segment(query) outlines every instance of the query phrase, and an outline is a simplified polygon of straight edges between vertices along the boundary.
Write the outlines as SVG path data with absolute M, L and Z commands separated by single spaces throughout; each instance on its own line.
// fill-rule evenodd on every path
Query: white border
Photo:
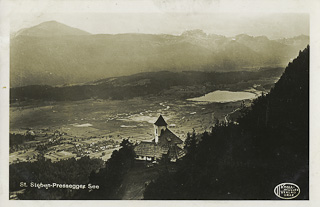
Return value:
M 0 0 L 0 61 L 1 65 L 0 70 L 0 130 L 1 134 L 0 141 L 0 198 L 1 206 L 80 206 L 86 206 L 90 205 L 101 206 L 168 206 L 236 206 L 240 205 L 249 206 L 291 206 L 320 206 L 319 196 L 320 194 L 319 172 L 320 148 L 320 137 L 319 133 L 320 123 L 320 110 L 318 104 L 320 95 L 319 86 L 319 78 L 320 64 L 316 57 L 320 57 L 320 43 L 319 39 L 320 33 L 319 27 L 320 23 L 320 1 L 316 0 L 200 0 L 196 1 L 192 0 L 162 0 L 163 4 L 159 4 L 159 0 L 153 0 L 149 1 L 145 0 L 112 0 L 108 1 L 94 0 Z M 9 143 L 8 139 L 9 129 L 9 30 L 9 16 L 21 12 L 42 12 L 48 12 L 143 12 L 147 13 L 168 12 L 258 12 L 297 13 L 310 13 L 310 45 L 311 53 L 310 76 L 310 158 L 310 201 L 197 201 L 13 201 L 9 200 L 8 172 L 9 154 Z

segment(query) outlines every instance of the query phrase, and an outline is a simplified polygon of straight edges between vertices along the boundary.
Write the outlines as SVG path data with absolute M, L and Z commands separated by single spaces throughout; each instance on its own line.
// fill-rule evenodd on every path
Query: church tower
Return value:
M 155 143 L 158 143 L 159 139 L 160 135 L 161 137 L 161 132 L 167 129 L 167 124 L 162 116 L 163 115 L 160 115 L 156 122 L 154 124 L 155 139 Z

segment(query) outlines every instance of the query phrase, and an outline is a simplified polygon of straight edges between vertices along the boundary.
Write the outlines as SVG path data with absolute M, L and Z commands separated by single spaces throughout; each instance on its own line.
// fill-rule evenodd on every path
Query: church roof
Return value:
M 136 155 L 141 156 L 145 156 L 161 158 L 163 154 L 167 154 L 169 149 L 169 147 L 161 146 L 157 145 L 153 142 L 141 142 L 141 143 L 137 145 L 134 149 Z
M 156 122 L 154 124 L 158 126 L 166 126 L 169 124 L 167 124 L 162 116 L 163 115 L 160 115 Z
M 166 130 L 165 128 L 165 130 L 161 132 L 161 134 L 159 138 L 159 144 L 162 145 L 169 145 L 182 144 L 183 142 L 180 138 L 175 135 L 172 131 L 167 128 Z
M 170 158 L 172 158 L 179 159 L 185 155 L 185 151 L 183 149 L 176 145 L 158 145 L 154 143 L 156 142 L 141 142 L 141 143 L 137 145 L 134 149 L 135 152 L 137 156 L 142 156 L 155 157 L 159 159 L 161 159 L 163 154 L 169 155 L 167 156 Z

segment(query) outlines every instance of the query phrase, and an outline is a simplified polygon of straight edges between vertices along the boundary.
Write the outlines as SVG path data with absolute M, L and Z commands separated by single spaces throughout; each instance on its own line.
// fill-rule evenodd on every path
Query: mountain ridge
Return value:
M 137 33 L 117 34 L 91 34 L 54 21 L 46 22 L 24 30 L 11 38 L 10 49 L 10 81 L 11 87 L 16 87 L 34 84 L 47 84 L 52 86 L 68 84 L 78 84 L 109 77 L 130 75 L 142 72 L 154 72 L 166 70 L 177 71 L 191 70 L 212 71 L 225 71 L 254 70 L 255 68 L 284 66 L 291 59 L 298 54 L 299 50 L 304 48 L 309 42 L 306 38 L 283 40 L 277 41 L 262 37 L 241 36 L 248 40 L 232 38 L 219 35 L 207 34 L 200 30 L 194 30 L 188 31 L 178 36 L 165 34 L 141 34 Z

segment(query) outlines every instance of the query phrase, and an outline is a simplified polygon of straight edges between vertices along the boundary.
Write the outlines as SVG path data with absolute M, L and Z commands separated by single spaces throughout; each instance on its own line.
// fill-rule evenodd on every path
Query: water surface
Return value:
M 256 94 L 249 92 L 240 92 L 222 91 L 219 90 L 205 94 L 204 96 L 192 98 L 187 100 L 191 101 L 202 102 L 217 102 L 221 103 L 232 102 L 249 99 L 253 99 L 256 98 Z

